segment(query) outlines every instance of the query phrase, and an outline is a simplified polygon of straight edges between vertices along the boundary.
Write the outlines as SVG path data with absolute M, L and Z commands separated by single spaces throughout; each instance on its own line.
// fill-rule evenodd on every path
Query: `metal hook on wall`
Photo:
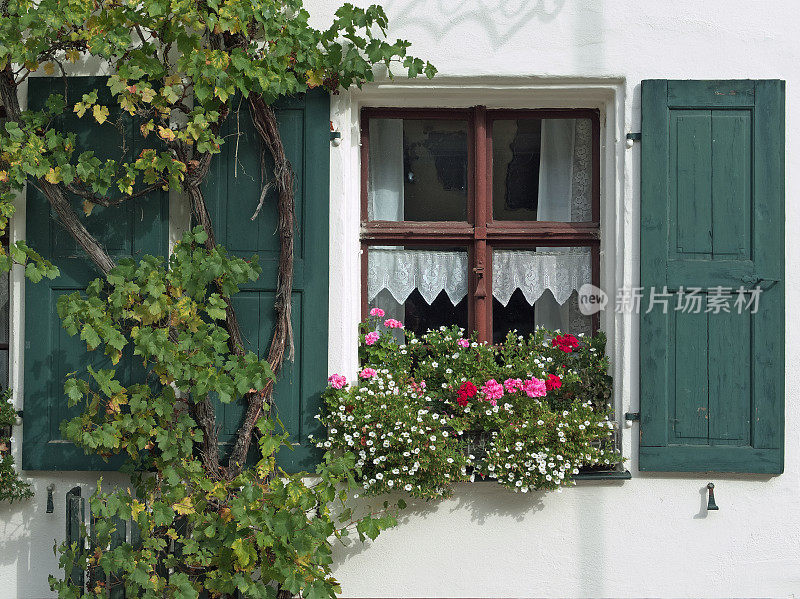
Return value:
M 55 485 L 56 484 L 52 483 L 46 487 L 47 492 L 47 498 L 46 513 L 50 514 L 54 512 L 54 505 L 53 494 L 55 489 Z
M 707 510 L 709 511 L 720 510 L 715 501 L 714 490 L 715 486 L 713 483 L 709 482 L 707 486 L 708 492 Z

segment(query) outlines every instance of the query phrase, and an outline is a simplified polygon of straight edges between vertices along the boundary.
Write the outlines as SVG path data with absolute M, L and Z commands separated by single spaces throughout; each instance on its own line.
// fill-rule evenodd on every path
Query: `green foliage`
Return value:
M 538 330 L 526 339 L 511 332 L 502 344 L 495 346 L 464 338 L 464 329 L 442 327 L 419 338 L 405 331 L 405 343 L 399 345 L 387 325 L 373 318 L 362 324 L 359 355 L 362 366 L 357 382 L 347 387 L 342 376 L 334 374 L 324 395 L 325 405 L 319 417 L 328 428 L 328 439 L 318 441 L 318 447 L 357 453 L 357 464 L 362 470 L 362 485 L 368 495 L 403 490 L 425 499 L 450 495 L 453 483 L 485 476 L 515 491 L 550 490 L 571 484 L 573 475 L 582 467 L 609 468 L 623 460 L 613 446 L 613 424 L 609 421 L 611 388 L 603 334 L 581 339 Z
M 12 394 L 10 390 L 1 390 L 0 395 L 0 502 L 20 500 L 34 496 L 29 484 L 20 479 L 11 453 L 11 445 L 14 440 L 10 433 L 16 416 L 13 406 Z
M 94 195 L 103 202 L 122 200 L 141 184 L 180 189 L 203 156 L 218 153 L 224 141 L 219 130 L 226 117 L 236 110 L 234 95 L 260 94 L 267 103 L 322 86 L 332 91 L 373 81 L 378 64 L 390 73 L 398 68 L 412 77 L 435 75 L 435 67 L 407 54 L 409 41 L 386 42 L 387 17 L 380 6 L 361 8 L 346 3 L 339 9 L 327 30 L 312 27 L 301 0 L 157 0 L 88 2 L 71 0 L 21 0 L 7 3 L 0 14 L 0 68 L 12 93 L 33 72 L 66 74 L 70 63 L 92 59 L 101 59 L 109 71 L 108 88 L 90 91 L 68 106 L 62 94 L 52 94 L 43 110 L 12 113 L 0 132 L 0 235 L 12 213 L 14 196 L 28 180 L 62 184 L 91 203 Z M 135 115 L 139 135 L 149 138 L 140 155 L 122 159 L 100 159 L 90 147 L 78 154 L 75 135 L 60 129 L 58 116 L 67 111 L 99 123 Z
M 127 354 L 144 365 L 136 382 L 121 380 L 113 367 L 71 374 L 64 385 L 69 404 L 81 406 L 81 414 L 63 423 L 63 435 L 88 451 L 105 456 L 124 454 L 134 489 L 98 490 L 89 503 L 96 522 L 92 547 L 60 545 L 60 565 L 69 573 L 75 565 L 90 572 L 115 572 L 129 597 L 188 598 L 206 590 L 217 596 L 275 597 L 275 585 L 307 597 L 334 597 L 340 588 L 331 575 L 331 542 L 355 528 L 361 538 L 372 538 L 396 521 L 393 509 L 354 518 L 345 509 L 349 490 L 357 487 L 354 455 L 326 456 L 311 482 L 306 475 L 275 472 L 275 451 L 286 442 L 287 433 L 274 431 L 275 423 L 263 416 L 258 422 L 260 461 L 231 480 L 205 468 L 200 455 L 203 436 L 196 410 L 213 392 L 223 403 L 236 400 L 251 389 L 262 389 L 273 375 L 267 362 L 250 352 L 240 356 L 229 351 L 228 336 L 223 326 L 225 300 L 261 273 L 256 261 L 230 257 L 223 248 L 205 249 L 206 235 L 199 226 L 176 245 L 167 269 L 160 258 L 146 256 L 137 264 L 130 259 L 88 285 L 86 292 L 60 297 L 58 309 L 65 330 L 84 339 L 89 349 L 106 353 L 112 366 Z M 141 542 L 110 547 L 116 519 L 135 521 Z M 106 595 L 103 585 L 80 595 L 68 579 L 51 578 L 51 586 L 62 597 Z

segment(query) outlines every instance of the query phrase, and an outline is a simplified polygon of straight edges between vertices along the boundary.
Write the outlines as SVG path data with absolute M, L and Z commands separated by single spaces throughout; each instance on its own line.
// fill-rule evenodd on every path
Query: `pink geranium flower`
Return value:
M 384 325 L 389 328 L 396 328 L 401 329 L 403 328 L 403 324 L 399 321 L 395 319 L 389 318 L 384 321 Z
M 382 318 L 385 314 L 384 310 L 381 309 L 376 307 L 376 308 L 371 309 L 370 314 L 370 316 L 379 317 L 377 318 Z
M 459 339 L 457 343 L 460 347 L 464 348 L 468 348 L 470 344 L 469 340 L 467 339 Z
M 487 400 L 493 403 L 491 404 L 496 406 L 496 400 L 502 398 L 504 394 L 503 386 L 494 379 L 490 379 L 484 383 L 482 390 Z
M 374 369 L 367 367 L 360 372 L 359 376 L 364 379 L 369 379 L 377 375 L 377 373 Z
M 340 389 L 344 387 L 347 383 L 345 375 L 336 374 L 332 374 L 328 379 L 328 383 L 335 389 Z
M 545 381 L 534 377 L 523 382 L 523 389 L 529 397 L 545 397 L 547 390 Z
M 370 346 L 376 343 L 380 337 L 380 333 L 376 331 L 371 332 L 366 334 L 365 339 L 365 344 Z
M 512 393 L 517 391 L 523 389 L 523 383 L 521 379 L 512 379 L 510 378 L 504 381 L 504 386 L 507 392 Z

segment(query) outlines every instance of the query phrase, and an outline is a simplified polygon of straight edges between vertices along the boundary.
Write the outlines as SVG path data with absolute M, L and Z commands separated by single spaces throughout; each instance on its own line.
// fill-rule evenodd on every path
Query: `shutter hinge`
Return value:
M 627 133 L 626 138 L 627 140 L 636 141 L 641 141 L 642 136 L 641 132 L 630 132 L 632 133 Z
M 640 419 L 640 413 L 638 412 L 628 412 L 624 414 L 624 419 L 628 421 L 639 421 Z

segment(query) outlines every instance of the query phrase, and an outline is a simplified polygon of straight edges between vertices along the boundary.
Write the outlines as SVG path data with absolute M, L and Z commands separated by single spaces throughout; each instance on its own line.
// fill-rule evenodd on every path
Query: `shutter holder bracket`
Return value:
M 627 421 L 640 421 L 640 413 L 638 412 L 626 412 L 624 415 L 624 419 Z
M 634 142 L 638 141 L 640 142 L 642 138 L 641 132 L 630 132 L 626 134 L 626 146 L 629 148 L 633 148 Z

